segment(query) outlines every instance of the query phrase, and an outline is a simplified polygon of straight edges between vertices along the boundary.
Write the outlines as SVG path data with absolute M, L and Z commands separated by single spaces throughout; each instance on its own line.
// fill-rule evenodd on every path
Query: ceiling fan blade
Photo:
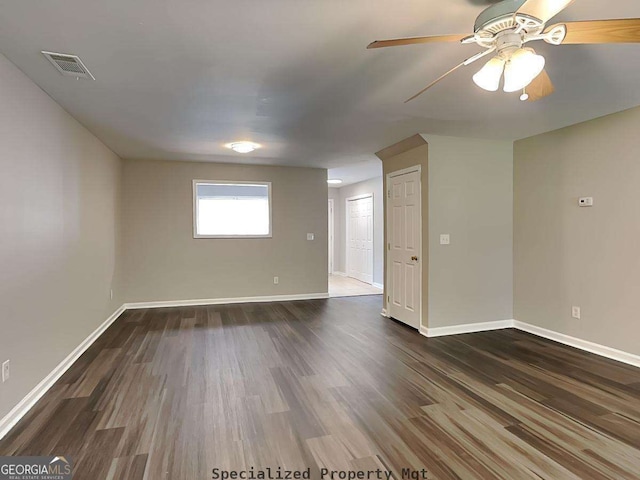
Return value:
M 530 85 L 526 87 L 525 91 L 529 96 L 528 101 L 531 102 L 537 101 L 554 93 L 555 88 L 545 69 L 533 81 Z
M 565 25 L 567 32 L 562 44 L 592 44 L 615 43 L 640 43 L 640 18 L 633 18 L 631 19 L 617 19 L 588 21 L 568 22 L 558 25 Z M 547 29 L 547 32 L 557 26 L 555 25 Z
M 410 98 L 403 103 L 408 103 L 424 93 L 429 89 L 438 83 L 446 77 L 460 68 L 465 65 L 466 61 L 456 66 L 441 76 L 426 87 L 416 94 Z
M 523 14 L 539 19 L 545 23 L 570 5 L 574 0 L 527 0 L 518 10 L 514 15 Z
M 469 35 L 441 35 L 439 36 L 435 36 L 415 37 L 395 39 L 375 41 L 368 45 L 366 49 L 371 49 L 396 46 L 430 43 L 445 42 L 459 42 Z

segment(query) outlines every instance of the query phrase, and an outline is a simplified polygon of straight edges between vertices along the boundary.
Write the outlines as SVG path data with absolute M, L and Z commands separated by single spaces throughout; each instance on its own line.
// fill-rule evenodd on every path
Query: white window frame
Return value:
M 193 201 L 192 209 L 193 211 L 193 237 L 196 239 L 232 239 L 255 238 L 272 238 L 272 183 L 261 181 L 239 181 L 217 180 L 204 180 L 198 179 L 192 181 Z M 198 234 L 198 209 L 197 186 L 200 184 L 214 184 L 237 185 L 247 185 L 268 186 L 269 220 L 269 229 L 268 234 L 260 235 L 248 235 L 244 234 L 234 235 L 206 235 Z

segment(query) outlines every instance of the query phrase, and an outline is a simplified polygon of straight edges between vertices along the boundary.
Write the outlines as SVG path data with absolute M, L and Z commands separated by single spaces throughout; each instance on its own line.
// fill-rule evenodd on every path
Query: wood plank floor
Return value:
M 402 468 L 426 469 L 428 479 L 640 479 L 640 370 L 513 330 L 428 339 L 397 323 L 380 317 L 381 297 L 371 296 L 312 301 L 129 311 L 123 314 L 58 382 L 0 444 L 0 455 L 63 455 L 75 458 L 75 480 L 126 479 L 210 480 L 214 468 L 243 470 L 280 466 L 287 469 L 311 469 L 313 478 L 319 478 L 320 468 L 361 471 L 390 468 L 396 480 L 402 478 Z

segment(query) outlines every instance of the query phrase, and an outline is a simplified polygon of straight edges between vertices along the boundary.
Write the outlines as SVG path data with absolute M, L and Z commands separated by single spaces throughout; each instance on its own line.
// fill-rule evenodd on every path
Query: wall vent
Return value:
M 45 56 L 60 73 L 66 76 L 70 76 L 78 78 L 85 78 L 95 80 L 95 78 L 83 63 L 78 56 L 44 51 L 40 52 Z

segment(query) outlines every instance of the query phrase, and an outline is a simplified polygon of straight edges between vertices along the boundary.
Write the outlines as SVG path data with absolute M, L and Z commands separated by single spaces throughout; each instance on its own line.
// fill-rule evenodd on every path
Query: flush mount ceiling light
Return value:
M 342 184 L 343 182 L 343 180 L 339 179 L 329 179 L 328 178 L 327 183 L 331 185 Z
M 587 44 L 640 43 L 640 18 L 563 22 L 548 26 L 549 21 L 577 0 L 503 0 L 492 1 L 493 5 L 480 13 L 475 22 L 472 34 L 456 34 L 392 39 L 372 42 L 367 48 L 371 49 L 441 42 L 454 42 L 477 45 L 483 50 L 468 58 L 438 78 L 406 102 L 413 100 L 456 71 L 485 57 L 494 57 L 472 78 L 477 85 L 488 91 L 497 91 L 504 74 L 504 92 L 516 92 L 528 87 L 519 98 L 524 101 L 537 101 L 554 93 L 554 86 L 545 70 L 545 59 L 530 49 L 523 46 L 529 42 L 543 41 L 553 46 Z M 579 0 L 586 4 L 587 0 Z
M 239 142 L 233 142 L 224 146 L 233 150 L 238 153 L 248 153 L 252 152 L 260 147 L 260 145 L 252 142 L 243 141 Z

